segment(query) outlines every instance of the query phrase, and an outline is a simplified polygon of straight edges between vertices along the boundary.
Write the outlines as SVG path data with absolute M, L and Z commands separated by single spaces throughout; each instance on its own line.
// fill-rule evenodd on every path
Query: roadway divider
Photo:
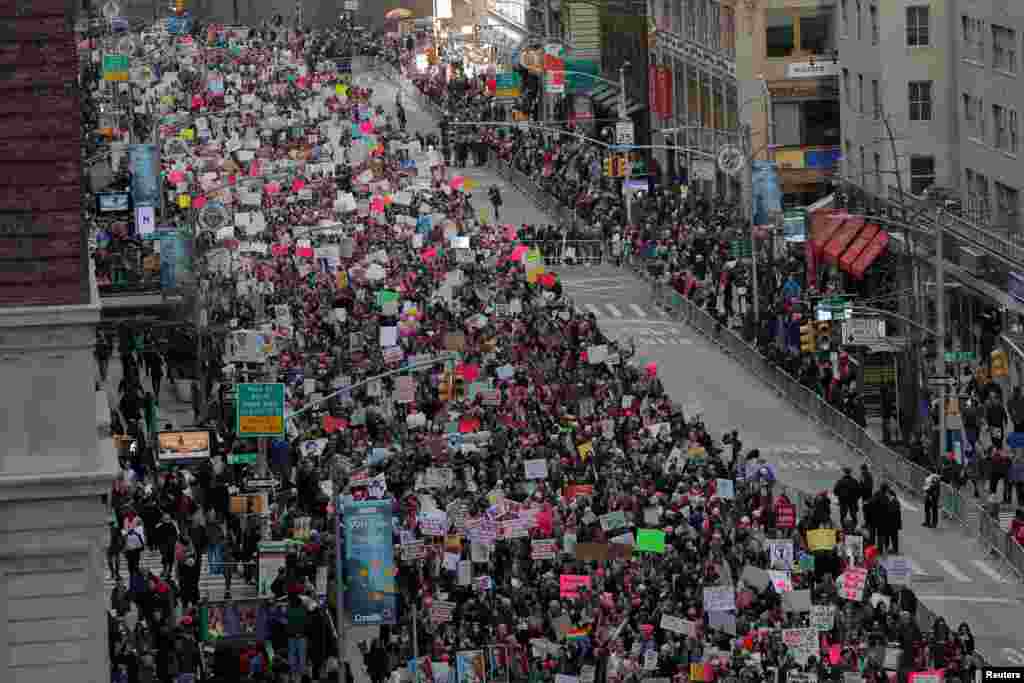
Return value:
M 919 499 L 923 497 L 925 479 L 932 473 L 883 444 L 816 393 L 773 364 L 755 348 L 732 330 L 722 325 L 717 319 L 672 288 L 655 281 L 653 287 L 654 299 L 675 316 L 721 347 L 747 369 L 814 421 L 824 427 L 836 438 L 868 460 L 878 482 L 886 481 L 909 496 Z M 939 507 L 945 517 L 960 525 L 986 549 L 1016 573 L 1018 579 L 1024 578 L 1024 549 L 1000 527 L 996 510 L 989 510 L 948 484 L 943 483 Z M 644 259 L 636 261 L 638 274 L 650 280 Z

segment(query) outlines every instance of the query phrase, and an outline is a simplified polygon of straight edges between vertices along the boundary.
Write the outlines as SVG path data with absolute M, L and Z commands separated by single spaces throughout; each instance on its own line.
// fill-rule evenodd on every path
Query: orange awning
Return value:
M 880 231 L 876 236 L 855 261 L 850 271 L 850 275 L 857 279 L 863 279 L 865 273 L 868 267 L 880 256 L 884 253 L 887 248 L 889 241 L 889 234 L 885 231 Z
M 816 256 L 820 257 L 825 247 L 837 229 L 841 226 L 848 216 L 845 212 L 835 212 L 825 210 L 814 212 L 811 218 L 811 241 L 814 252 Z
M 827 263 L 833 264 L 837 264 L 840 257 L 846 249 L 857 237 L 864 225 L 865 221 L 864 217 L 859 215 L 849 216 L 840 228 L 835 233 L 824 249 L 823 258 Z
M 849 273 L 852 265 L 864 250 L 868 246 L 878 233 L 880 229 L 878 225 L 874 224 L 867 224 L 857 237 L 847 248 L 839 260 L 839 265 L 842 270 Z

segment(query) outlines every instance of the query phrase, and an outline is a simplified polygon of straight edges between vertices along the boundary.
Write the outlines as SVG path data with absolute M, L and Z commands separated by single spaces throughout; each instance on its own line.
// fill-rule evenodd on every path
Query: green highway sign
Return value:
M 237 385 L 236 435 L 242 438 L 261 437 L 275 437 L 284 435 L 285 396 L 285 385 L 280 383 L 243 383 Z
M 976 353 L 972 351 L 946 351 L 944 354 L 944 360 L 947 362 L 976 362 Z
M 257 463 L 258 453 L 251 452 L 249 453 L 232 453 L 228 454 L 227 459 L 228 464 L 233 465 L 254 465 Z

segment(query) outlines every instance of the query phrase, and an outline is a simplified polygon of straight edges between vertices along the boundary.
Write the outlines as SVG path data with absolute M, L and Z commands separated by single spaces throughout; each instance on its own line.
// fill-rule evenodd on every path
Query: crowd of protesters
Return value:
M 337 653 L 331 620 L 337 598 L 335 573 L 333 507 L 349 501 L 382 498 L 393 501 L 396 615 L 364 649 L 366 674 L 375 682 L 415 675 L 429 681 L 553 681 L 559 675 L 606 683 L 651 679 L 772 681 L 843 680 L 848 672 L 874 683 L 939 669 L 948 680 L 969 681 L 979 664 L 969 626 L 926 621 L 901 567 L 892 491 L 866 476 L 840 485 L 841 520 L 824 493 L 800 510 L 740 430 L 716 439 L 705 429 L 699 405 L 680 406 L 664 389 L 656 363 L 638 363 L 633 349 L 619 347 L 565 297 L 557 276 L 544 270 L 535 227 L 499 223 L 480 211 L 457 168 L 444 162 L 442 137 L 409 118 L 416 135 L 399 131 L 400 105 L 308 56 L 332 36 L 277 28 L 226 51 L 195 44 L 187 53 L 225 75 L 225 95 L 276 106 L 264 116 L 288 120 L 262 136 L 252 115 L 203 128 L 195 124 L 226 106 L 196 79 L 179 79 L 158 91 L 162 119 L 179 109 L 196 111 L 159 126 L 161 137 L 195 128 L 196 157 L 167 161 L 165 189 L 225 204 L 236 215 L 194 266 L 198 277 L 226 294 L 210 298 L 209 316 L 239 330 L 260 329 L 273 343 L 258 378 L 287 384 L 288 433 L 270 441 L 266 474 L 232 456 L 259 450 L 229 419 L 209 422 L 211 457 L 192 465 L 163 467 L 141 447 L 123 457 L 124 473 L 113 488 L 109 569 L 117 582 L 111 602 L 111 658 L 114 680 L 325 680 L 361 667 Z M 258 573 L 261 542 L 295 540 L 244 628 L 211 621 L 242 583 L 266 582 Z M 117 348 L 132 384 L 160 389 L 143 341 L 120 329 Z M 230 502 L 255 474 L 278 480 L 265 515 L 239 513 Z M 257 184 L 258 202 L 216 188 L 204 174 L 262 176 L 260 163 L 279 172 Z M 219 381 L 227 384 L 253 371 L 217 343 Z M 199 588 L 204 572 L 224 575 L 227 595 L 205 596 Z M 142 571 L 144 552 L 158 552 L 162 571 Z M 254 136 L 254 154 L 242 159 L 234 142 Z M 852 497 L 863 502 L 863 520 L 848 506 Z

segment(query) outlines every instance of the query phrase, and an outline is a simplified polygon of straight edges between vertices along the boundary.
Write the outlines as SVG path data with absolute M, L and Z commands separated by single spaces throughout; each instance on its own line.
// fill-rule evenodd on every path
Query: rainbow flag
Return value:
M 566 637 L 567 640 L 579 640 L 586 639 L 589 635 L 589 629 L 585 628 L 574 629 L 567 632 Z

